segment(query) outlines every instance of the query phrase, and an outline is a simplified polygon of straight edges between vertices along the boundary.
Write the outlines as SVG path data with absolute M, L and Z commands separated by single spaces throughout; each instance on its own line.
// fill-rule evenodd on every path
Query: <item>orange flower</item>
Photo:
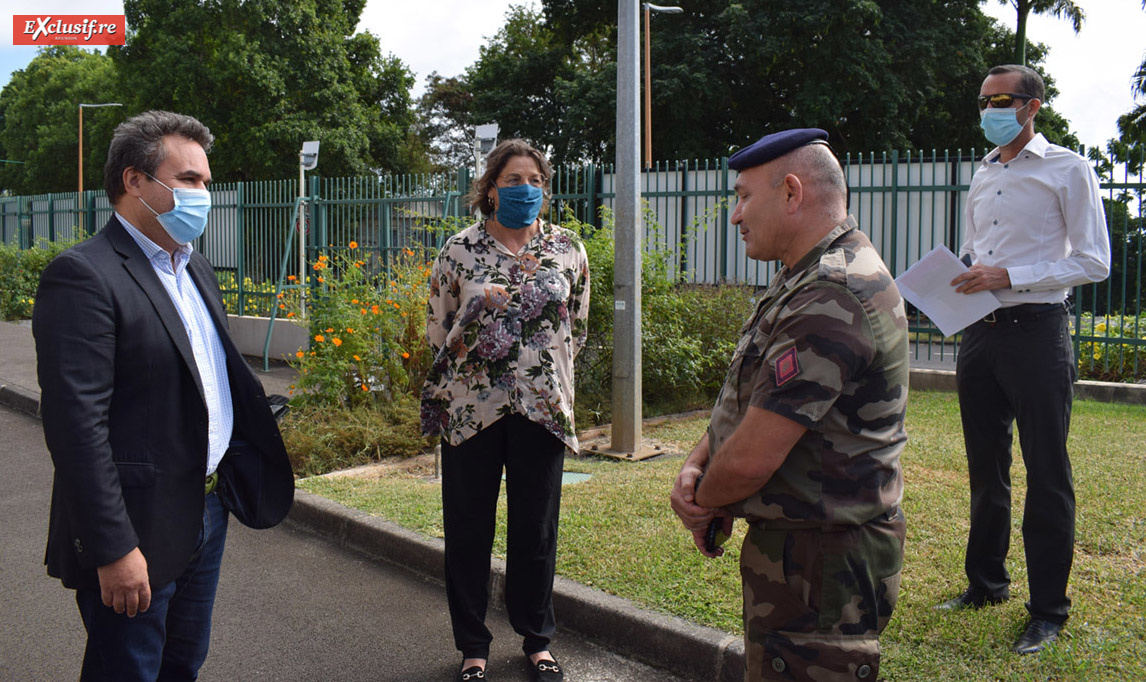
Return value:
M 320 276 L 321 277 L 317 277 L 317 281 L 320 283 L 324 283 L 324 278 Z
M 359 300 L 357 299 L 352 299 L 351 303 L 354 304 L 359 304 Z
M 403 352 L 402 355 L 403 359 L 408 359 L 410 356 L 411 355 L 407 352 Z
M 304 356 L 304 352 L 300 350 L 296 353 L 296 357 L 300 359 L 302 359 Z
M 350 241 L 348 245 L 350 249 L 357 249 L 359 244 L 355 241 Z
M 337 347 L 341 346 L 343 342 L 342 341 L 341 339 L 337 337 L 333 337 L 332 339 L 332 343 Z
M 371 307 L 371 312 L 375 314 L 379 314 L 379 308 L 376 304 Z
M 276 297 L 279 299 L 282 299 L 284 294 L 281 292 L 279 292 Z
M 323 335 L 319 334 L 314 337 L 315 341 L 320 343 L 325 341 L 325 337 Z
M 326 267 L 324 263 L 320 262 L 319 263 L 315 263 L 312 267 L 312 269 L 316 271 L 320 271 L 324 269 Z
M 284 309 L 286 308 L 285 304 L 281 304 L 280 302 L 279 307 L 279 309 Z
M 288 318 L 293 317 L 296 313 L 292 311 L 290 312 L 288 312 L 287 316 Z
M 367 385 L 363 384 L 362 387 L 362 391 L 366 392 L 370 390 L 369 389 Z
M 297 280 L 296 276 L 292 275 L 288 275 L 287 278 L 287 280 L 292 282 Z
M 365 308 L 361 308 L 360 311 L 362 315 L 366 315 L 367 314 L 367 310 Z
M 324 262 L 324 263 L 328 260 L 327 256 L 323 255 L 320 255 L 318 259 L 320 262 Z
M 350 334 L 354 333 L 354 330 L 351 328 L 346 328 L 345 331 Z
M 333 333 L 335 329 L 331 328 L 327 328 L 325 331 L 328 333 Z
M 356 354 L 352 356 L 355 361 L 361 361 L 361 358 Z
M 415 256 L 414 251 L 408 248 L 404 248 L 404 253 L 408 256 Z
M 402 317 L 406 317 L 409 315 L 405 312 L 402 312 L 401 315 Z

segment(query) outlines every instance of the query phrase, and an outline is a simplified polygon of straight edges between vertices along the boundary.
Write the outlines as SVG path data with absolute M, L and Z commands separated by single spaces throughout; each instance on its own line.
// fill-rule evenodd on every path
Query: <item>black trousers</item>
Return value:
M 1066 588 L 1073 560 L 1075 504 L 1071 467 L 1066 447 L 1076 369 L 1064 307 L 1027 305 L 996 311 L 997 323 L 976 322 L 966 330 L 957 361 L 957 385 L 969 470 L 971 498 L 970 525 L 965 564 L 970 586 L 995 597 L 1009 594 L 1010 577 L 1004 565 L 1009 546 L 1011 514 L 1011 467 L 1012 422 L 1017 422 L 1028 483 L 1022 525 L 1030 592 L 1027 608 L 1032 616 L 1060 623 L 1066 620 L 1070 606 Z
M 561 486 L 565 444 L 536 423 L 518 414 L 505 417 L 455 447 L 442 442 L 442 486 L 445 542 L 445 571 L 448 603 L 455 643 L 465 658 L 488 658 L 492 635 L 484 623 L 489 599 L 490 560 L 495 531 L 497 501 L 504 466 L 507 492 L 507 567 L 505 594 L 507 612 L 513 629 L 523 637 L 523 652 L 528 655 L 546 650 L 555 630 L 552 596 L 555 568 Z

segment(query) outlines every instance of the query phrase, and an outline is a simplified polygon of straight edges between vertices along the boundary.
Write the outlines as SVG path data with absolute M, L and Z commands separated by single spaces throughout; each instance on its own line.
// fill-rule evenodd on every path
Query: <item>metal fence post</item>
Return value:
M 245 280 L 246 264 L 244 218 L 245 183 L 241 181 L 236 184 L 236 203 L 235 210 L 236 222 L 235 239 L 236 285 L 238 290 L 237 297 L 237 314 L 242 316 L 246 312 L 246 293 Z
M 728 211 L 729 179 L 728 157 L 722 156 L 719 161 L 720 187 L 720 228 L 717 236 L 718 244 L 719 265 L 717 269 L 719 273 L 719 282 L 727 281 L 727 262 L 729 215 Z
M 690 164 L 686 159 L 680 177 L 680 184 L 679 231 L 679 245 L 678 274 L 677 281 L 681 283 L 686 282 L 688 269 L 688 250 L 689 242 L 688 219 L 688 200 Z M 695 166 L 699 170 L 699 162 Z
M 19 248 L 23 249 L 27 249 L 31 247 L 32 239 L 32 233 L 34 221 L 34 206 L 33 197 L 30 196 L 25 198 L 24 207 L 20 214 L 18 230 L 18 240 Z

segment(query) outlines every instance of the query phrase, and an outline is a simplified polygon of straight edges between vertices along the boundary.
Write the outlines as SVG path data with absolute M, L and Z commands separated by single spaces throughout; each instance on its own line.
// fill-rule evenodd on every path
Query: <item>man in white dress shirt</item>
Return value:
M 965 564 L 969 585 L 962 594 L 940 605 L 941 609 L 977 608 L 1009 599 L 1010 578 L 1004 564 L 1009 546 L 1012 423 L 1017 421 L 1028 486 L 1022 524 L 1030 591 L 1027 607 L 1031 619 L 1011 649 L 1019 654 L 1036 653 L 1055 640 L 1071 608 L 1066 589 L 1073 558 L 1075 506 L 1071 468 L 1066 447 L 1076 369 L 1064 300 L 1072 287 L 1103 280 L 1109 274 L 1110 246 L 1096 173 L 1082 156 L 1049 142 L 1034 130 L 1034 121 L 1045 96 L 1042 78 L 1029 67 L 1007 65 L 991 68 L 978 97 L 984 134 L 996 147 L 984 158 L 973 178 L 967 201 L 966 237 L 960 251 L 973 265 L 950 283 L 962 294 L 993 290 L 1003 307 L 965 330 L 957 362 L 957 382 L 971 488 L 970 528 Z

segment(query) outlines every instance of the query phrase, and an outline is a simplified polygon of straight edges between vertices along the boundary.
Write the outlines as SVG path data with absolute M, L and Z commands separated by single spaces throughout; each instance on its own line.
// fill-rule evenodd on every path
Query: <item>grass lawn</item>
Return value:
M 908 531 L 903 584 L 895 615 L 881 639 L 884 652 L 882 675 L 888 682 L 952 680 L 1146 680 L 1146 456 L 1146 407 L 1076 401 L 1070 442 L 1077 498 L 1077 543 L 1069 593 L 1074 605 L 1062 639 L 1040 655 L 1019 658 L 1008 649 L 1025 623 L 1026 571 L 1019 528 L 1026 479 L 1016 445 L 1016 463 L 1012 471 L 1014 513 L 1009 569 L 1012 576 L 1011 602 L 981 611 L 941 614 L 930 607 L 958 593 L 966 584 L 962 568 L 969 499 L 957 401 L 952 393 L 914 392 L 908 408 L 909 443 L 903 456 Z M 677 455 L 635 463 L 593 458 L 569 458 L 565 469 L 592 474 L 589 481 L 564 487 L 557 569 L 561 575 L 651 608 L 740 634 L 738 556 L 744 525 L 739 524 L 723 558 L 711 560 L 701 557 L 668 506 L 668 494 L 682 458 Z M 442 536 L 439 487 L 420 472 L 396 472 L 381 478 L 330 477 L 301 480 L 300 487 L 432 536 Z M 646 428 L 646 435 L 687 451 L 703 432 L 707 420 L 695 418 Z M 496 552 L 504 557 L 504 493 Z

